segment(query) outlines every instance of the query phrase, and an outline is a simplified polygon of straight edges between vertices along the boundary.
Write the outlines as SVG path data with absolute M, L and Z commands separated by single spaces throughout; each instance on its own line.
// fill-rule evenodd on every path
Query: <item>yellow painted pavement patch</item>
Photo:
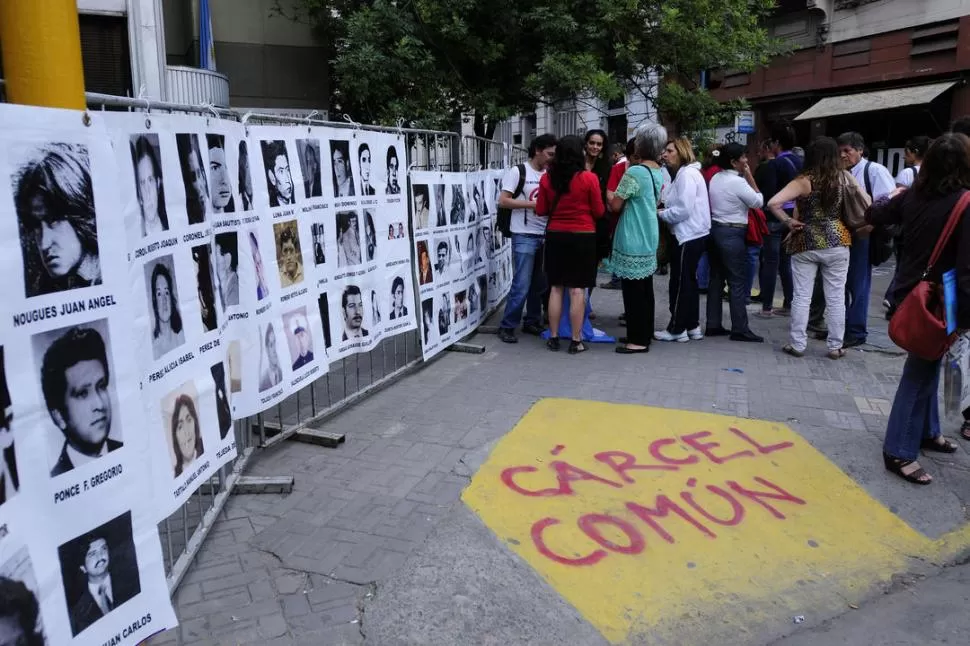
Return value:
M 970 533 L 962 529 L 934 543 L 887 510 L 806 441 L 783 424 L 640 406 L 551 399 L 540 401 L 496 447 L 463 494 L 463 500 L 502 539 L 612 642 L 694 644 L 717 638 L 744 644 L 743 636 L 761 632 L 813 607 L 836 608 L 865 597 L 875 584 L 907 568 L 907 554 L 930 558 L 960 549 L 970 541 Z

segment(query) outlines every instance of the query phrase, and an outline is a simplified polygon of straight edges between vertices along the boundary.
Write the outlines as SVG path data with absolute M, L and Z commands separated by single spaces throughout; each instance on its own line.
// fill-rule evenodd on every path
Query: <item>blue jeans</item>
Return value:
M 705 251 L 700 258 L 696 274 L 698 286 L 699 289 L 703 290 L 707 290 L 709 285 L 710 271 L 710 266 L 707 252 Z
M 722 328 L 722 309 L 721 295 L 725 281 L 730 286 L 731 333 L 742 334 L 749 332 L 746 302 L 751 293 L 745 294 L 745 288 L 747 279 L 748 259 L 746 247 L 746 229 L 742 227 L 732 227 L 715 224 L 712 225 L 709 243 L 710 278 L 707 302 L 707 318 L 706 325 L 709 330 Z
M 849 302 L 846 314 L 846 323 L 845 340 L 858 339 L 863 341 L 867 340 L 867 324 L 872 275 L 869 257 L 869 239 L 860 239 L 854 236 L 850 250 L 850 260 L 846 286 L 847 295 Z
M 525 325 L 542 326 L 542 295 L 545 289 L 545 280 L 541 260 L 541 252 L 544 240 L 542 237 L 512 234 L 513 279 L 507 299 L 504 315 L 500 327 L 507 329 L 514 329 L 518 327 L 525 309 Z
M 748 245 L 747 249 L 748 255 L 748 264 L 747 285 L 746 298 L 750 298 L 755 278 L 759 272 L 761 254 L 762 250 L 762 246 L 758 245 Z
M 938 438 L 941 434 L 938 398 L 938 393 L 942 360 L 929 361 L 910 354 L 905 363 L 889 419 L 883 449 L 886 454 L 899 459 L 910 461 L 919 458 L 921 440 Z
M 782 241 L 787 234 L 786 225 L 772 220 L 769 224 L 769 233 L 764 239 L 763 255 L 764 261 L 760 271 L 761 303 L 763 312 L 773 309 L 776 280 L 780 275 L 782 286 L 784 307 L 790 308 L 793 296 L 793 283 L 791 265 L 791 258 L 782 245 Z

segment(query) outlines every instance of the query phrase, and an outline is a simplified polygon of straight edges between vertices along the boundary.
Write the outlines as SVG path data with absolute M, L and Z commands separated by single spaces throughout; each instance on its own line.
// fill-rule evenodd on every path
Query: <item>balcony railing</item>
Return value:
M 195 105 L 206 103 L 225 108 L 229 108 L 229 80 L 227 76 L 207 70 L 183 66 L 166 66 L 166 73 L 167 101 L 180 104 Z

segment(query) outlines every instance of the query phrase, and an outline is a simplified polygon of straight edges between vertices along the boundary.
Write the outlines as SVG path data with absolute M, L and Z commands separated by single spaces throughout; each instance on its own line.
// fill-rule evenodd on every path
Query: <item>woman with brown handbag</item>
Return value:
M 893 305 L 899 305 L 926 280 L 934 284 L 942 283 L 942 274 L 955 268 L 957 275 L 957 327 L 960 332 L 970 328 L 970 227 L 964 195 L 970 187 L 970 139 L 960 134 L 949 133 L 940 137 L 929 148 L 913 188 L 909 190 L 898 188 L 891 200 L 882 199 L 869 210 L 868 221 L 875 226 L 898 225 L 906 242 L 906 253 L 897 272 Z M 905 364 L 888 422 L 883 452 L 886 469 L 915 484 L 928 485 L 933 479 L 917 462 L 920 450 L 947 453 L 956 452 L 956 445 L 942 437 L 937 399 L 942 361 L 910 352 Z M 949 237 L 943 235 L 951 219 L 956 225 Z

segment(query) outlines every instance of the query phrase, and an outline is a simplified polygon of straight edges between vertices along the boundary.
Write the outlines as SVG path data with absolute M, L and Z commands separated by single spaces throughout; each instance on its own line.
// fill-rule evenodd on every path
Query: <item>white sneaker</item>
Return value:
M 687 334 L 690 340 L 701 340 L 705 337 L 702 329 L 699 325 L 698 327 L 692 330 L 687 331 Z
M 683 332 L 677 335 L 671 333 L 666 330 L 660 330 L 654 332 L 654 338 L 659 341 L 668 342 L 674 342 L 685 343 L 689 341 L 688 332 Z

